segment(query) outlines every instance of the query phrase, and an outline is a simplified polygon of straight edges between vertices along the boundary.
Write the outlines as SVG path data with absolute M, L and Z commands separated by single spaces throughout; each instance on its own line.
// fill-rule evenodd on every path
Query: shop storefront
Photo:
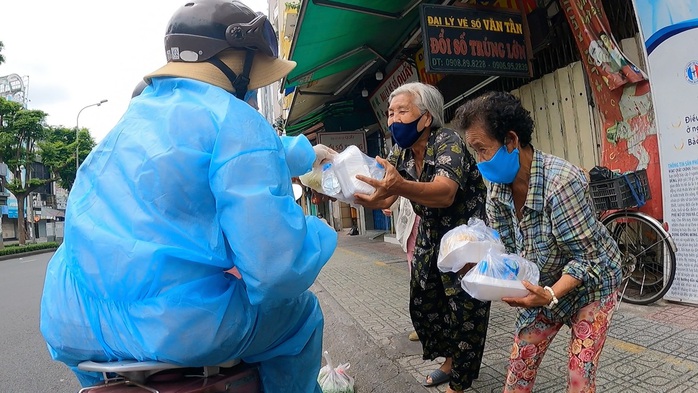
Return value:
M 664 217 L 657 133 L 642 43 L 632 0 L 537 0 L 394 1 L 381 3 L 382 9 L 367 0 L 348 4 L 320 1 L 304 2 L 301 7 L 297 32 L 289 57 L 300 65 L 284 84 L 297 90 L 287 123 L 296 134 L 304 133 L 313 139 L 323 132 L 354 131 L 364 128 L 376 129 L 379 152 L 385 154 L 390 146 L 390 135 L 385 126 L 385 111 L 390 91 L 401 84 L 415 80 L 435 85 L 443 93 L 446 104 L 445 118 L 448 123 L 463 102 L 489 90 L 509 91 L 520 98 L 533 117 L 536 125 L 533 142 L 537 148 L 564 158 L 586 170 L 601 164 L 620 171 L 647 169 L 654 199 L 642 210 L 660 220 Z M 337 118 L 361 119 L 361 126 L 343 127 Z

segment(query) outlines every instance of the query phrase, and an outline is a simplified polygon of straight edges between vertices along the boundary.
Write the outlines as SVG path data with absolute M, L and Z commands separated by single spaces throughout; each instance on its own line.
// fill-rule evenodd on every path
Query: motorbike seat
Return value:
M 156 361 L 121 360 L 123 361 L 103 362 L 85 361 L 78 364 L 78 369 L 85 371 L 98 372 L 103 373 L 105 381 L 109 379 L 107 374 L 112 373 L 117 374 L 129 381 L 141 384 L 145 382 L 150 376 L 161 371 L 189 367 Z M 235 359 L 228 362 L 214 366 L 207 366 L 203 367 L 203 377 L 207 377 L 218 374 L 221 368 L 230 368 L 240 363 L 240 360 Z

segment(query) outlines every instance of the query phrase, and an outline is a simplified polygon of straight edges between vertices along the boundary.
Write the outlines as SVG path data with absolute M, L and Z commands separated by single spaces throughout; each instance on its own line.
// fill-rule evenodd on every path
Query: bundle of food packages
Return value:
M 504 246 L 497 231 L 487 226 L 482 219 L 475 218 L 471 218 L 467 225 L 461 225 L 451 230 L 444 235 L 441 241 L 437 265 L 441 272 L 458 272 L 462 269 L 469 263 L 477 263 L 483 259 L 491 248 L 504 252 Z
M 315 168 L 307 174 L 300 176 L 301 183 L 320 193 L 347 203 L 355 203 L 354 193 L 371 194 L 376 190 L 370 185 L 357 179 L 355 175 L 361 175 L 379 180 L 383 178 L 386 170 L 375 159 L 364 154 L 358 147 L 351 145 L 335 156 L 328 162 L 324 163 L 321 168 Z
M 484 301 L 500 300 L 504 297 L 525 297 L 529 291 L 524 287 L 522 281 L 527 281 L 537 286 L 539 279 L 539 269 L 536 264 L 514 254 L 507 254 L 495 249 L 490 249 L 484 258 L 476 264 L 474 268 L 470 269 L 461 280 L 461 287 L 474 298 Z
M 472 266 L 461 279 L 461 287 L 474 298 L 485 301 L 498 300 L 504 297 L 524 297 L 529 293 L 521 282 L 525 280 L 537 285 L 539 278 L 539 270 L 536 264 L 514 254 L 507 254 L 505 248 L 497 231 L 487 226 L 482 220 L 474 218 L 469 220 L 468 224 L 459 226 L 446 233 L 442 239 L 437 264 L 440 271 L 458 273 L 464 270 L 468 264 Z

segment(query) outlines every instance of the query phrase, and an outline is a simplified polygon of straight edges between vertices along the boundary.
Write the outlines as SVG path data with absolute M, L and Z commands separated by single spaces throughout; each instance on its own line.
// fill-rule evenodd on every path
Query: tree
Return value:
M 35 160 L 35 142 L 42 139 L 45 131 L 43 125 L 47 113 L 37 110 L 27 110 L 11 105 L 2 105 L 7 108 L 11 111 L 3 114 L 3 126 L 0 132 L 0 154 L 13 176 L 10 181 L 4 180 L 4 186 L 17 198 L 18 211 L 19 244 L 25 244 L 26 239 L 25 233 L 24 206 L 25 200 L 31 191 L 46 183 L 44 181 L 31 178 L 31 165 Z M 25 173 L 25 182 L 22 178 L 23 169 Z
M 11 181 L 3 180 L 4 185 L 17 199 L 18 209 L 19 244 L 26 244 L 24 214 L 24 205 L 26 197 L 33 191 L 46 184 L 56 181 L 69 190 L 75 177 L 75 131 L 64 128 L 47 127 L 45 123 L 46 113 L 39 110 L 25 110 L 19 104 L 0 98 L 0 157 L 4 160 L 13 176 Z M 83 129 L 80 133 L 80 147 L 83 159 L 96 144 L 87 131 Z M 32 177 L 31 168 L 34 162 L 42 162 L 52 176 L 48 179 L 36 179 Z M 22 185 L 22 166 L 25 170 L 25 181 Z
M 0 53 L 0 64 L 4 63 L 5 61 L 5 57 Z M 0 41 L 0 52 L 4 49 L 4 45 L 2 41 Z
M 50 127 L 43 140 L 38 143 L 42 163 L 51 169 L 60 187 L 69 190 L 71 189 L 76 176 L 75 163 L 75 128 L 71 129 L 63 127 Z M 94 140 L 87 129 L 83 128 L 79 130 L 78 144 L 79 156 L 79 162 L 83 162 L 96 144 Z

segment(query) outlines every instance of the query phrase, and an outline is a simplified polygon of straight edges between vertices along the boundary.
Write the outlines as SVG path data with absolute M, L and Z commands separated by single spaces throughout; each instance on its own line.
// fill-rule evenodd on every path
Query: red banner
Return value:
M 561 4 L 574 35 L 590 83 L 593 96 L 603 120 L 601 135 L 602 156 L 601 165 L 623 172 L 641 169 L 647 169 L 652 198 L 642 210 L 658 219 L 662 219 L 662 204 L 661 181 L 657 135 L 649 84 L 645 74 L 632 63 L 622 52 L 611 32 L 608 20 L 600 0 L 561 0 Z

